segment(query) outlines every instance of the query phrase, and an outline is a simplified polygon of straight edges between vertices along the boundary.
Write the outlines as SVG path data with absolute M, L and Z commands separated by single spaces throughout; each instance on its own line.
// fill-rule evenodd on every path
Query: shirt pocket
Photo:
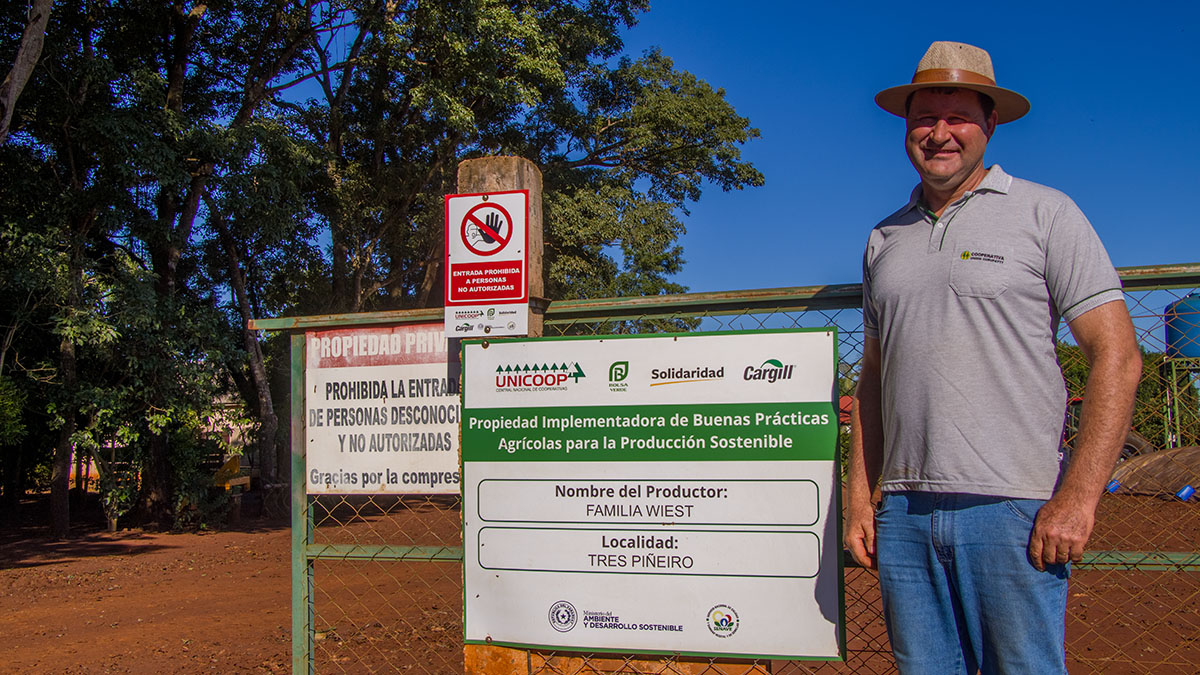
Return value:
M 976 245 L 968 244 L 957 246 L 956 258 L 950 264 L 949 284 L 958 296 L 989 299 L 998 297 L 1007 290 L 1010 278 L 1010 270 L 1014 264 L 1011 246 L 1005 246 L 983 243 Z

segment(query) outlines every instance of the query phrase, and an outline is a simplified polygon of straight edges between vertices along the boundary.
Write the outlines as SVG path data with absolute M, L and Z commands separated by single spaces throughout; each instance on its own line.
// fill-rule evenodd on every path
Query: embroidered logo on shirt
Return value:
M 1004 256 L 996 254 L 985 253 L 976 251 L 974 252 L 968 250 L 964 250 L 959 257 L 965 261 L 976 261 L 989 262 L 1003 264 L 1005 260 Z

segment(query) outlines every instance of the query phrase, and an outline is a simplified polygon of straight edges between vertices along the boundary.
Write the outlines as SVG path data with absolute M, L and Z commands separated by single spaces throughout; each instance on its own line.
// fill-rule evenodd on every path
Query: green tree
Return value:
M 266 341 L 246 327 L 250 317 L 434 306 L 442 299 L 442 197 L 456 190 L 456 165 L 466 157 L 519 154 L 540 164 L 545 180 L 546 288 L 554 299 L 669 293 L 685 290 L 671 279 L 683 264 L 681 217 L 709 185 L 728 190 L 760 184 L 763 177 L 738 154 L 758 132 L 727 103 L 723 92 L 679 69 L 658 51 L 622 60 L 620 35 L 647 6 L 646 0 L 542 0 L 439 2 L 364 0 L 223 3 L 80 0 L 55 5 L 38 65 L 29 71 L 7 142 L 0 146 L 0 291 L 0 373 L 4 411 L 23 400 L 19 422 L 3 423 L 28 446 L 54 434 L 54 451 L 18 455 L 52 467 L 54 530 L 67 533 L 67 474 L 74 453 L 120 452 L 140 467 L 140 505 L 145 519 L 175 519 L 205 445 L 201 428 L 217 398 L 236 391 L 258 423 L 257 460 L 265 481 L 276 481 L 289 451 L 277 408 L 286 409 L 286 340 Z M 14 63 L 29 19 L 22 6 L 0 8 L 0 57 Z M 684 323 L 645 323 L 627 329 L 648 331 Z M 125 481 L 114 501 L 123 506 L 132 483 Z
M 642 2 L 480 2 L 468 3 L 396 3 L 367 14 L 319 51 L 321 65 L 348 58 L 317 76 L 325 99 L 297 105 L 292 120 L 326 150 L 328 187 L 315 206 L 331 233 L 331 311 L 437 306 L 442 300 L 442 195 L 455 191 L 455 169 L 461 159 L 490 154 L 514 154 L 534 160 L 543 170 L 547 291 L 554 299 L 668 293 L 684 290 L 668 280 L 682 265 L 680 212 L 686 203 L 698 199 L 706 182 L 729 190 L 762 183 L 762 175 L 740 159 L 739 146 L 759 134 L 725 101 L 723 92 L 676 68 L 658 52 L 608 65 L 621 48 L 620 33 L 646 5 Z
M 1164 369 L 1165 355 L 1160 352 L 1151 352 L 1142 347 L 1143 370 L 1136 394 L 1131 429 L 1159 448 L 1165 448 L 1166 442 L 1165 407 L 1167 403 L 1168 378 Z M 1090 369 L 1081 349 L 1074 345 L 1059 343 L 1057 351 L 1070 399 L 1083 398 L 1086 388 L 1086 384 Z M 1196 411 L 1198 402 L 1196 388 L 1189 386 L 1180 388 L 1180 408 L 1185 411 Z M 1196 438 L 1179 440 L 1184 445 L 1194 443 Z

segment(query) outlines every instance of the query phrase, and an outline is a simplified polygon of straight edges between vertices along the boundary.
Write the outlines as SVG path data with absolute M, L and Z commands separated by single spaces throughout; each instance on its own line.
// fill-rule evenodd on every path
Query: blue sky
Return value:
M 951 40 L 975 44 L 991 52 L 999 84 L 1024 94 L 1033 103 L 1029 116 L 1000 127 L 989 145 L 986 163 L 1002 165 L 1008 173 L 1059 188 L 1074 199 L 1093 223 L 1116 266 L 1200 262 L 1200 223 L 1195 214 L 1200 184 L 1195 158 L 1200 152 L 1200 13 L 1194 3 L 895 3 L 716 2 L 711 0 L 653 0 L 651 9 L 625 37 L 630 56 L 656 45 L 680 67 L 725 90 L 727 100 L 763 134 L 744 148 L 742 155 L 766 175 L 766 186 L 727 193 L 711 186 L 684 219 L 689 231 L 682 241 L 688 264 L 676 279 L 695 292 L 858 282 L 862 249 L 871 226 L 904 203 L 917 178 L 903 151 L 903 121 L 878 109 L 872 96 L 883 88 L 908 82 L 921 56 L 932 40 Z

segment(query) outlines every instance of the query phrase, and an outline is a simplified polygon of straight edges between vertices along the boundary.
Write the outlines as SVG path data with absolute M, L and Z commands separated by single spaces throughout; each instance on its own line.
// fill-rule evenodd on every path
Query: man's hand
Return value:
M 1039 570 L 1044 570 L 1045 565 L 1079 561 L 1094 526 L 1095 510 L 1112 471 L 1123 440 L 1129 429 L 1135 391 L 1141 374 L 1141 358 L 1132 324 L 1124 303 L 1114 301 L 1098 306 L 1077 317 L 1068 325 L 1089 362 L 1090 369 L 1083 400 L 1077 445 L 1058 491 L 1040 510 L 1036 518 L 1028 549 L 1032 564 Z
M 1046 565 L 1079 562 L 1094 525 L 1095 505 L 1082 500 L 1072 499 L 1059 493 L 1043 505 L 1036 517 L 1028 548 L 1030 560 L 1034 567 L 1043 572 Z
M 883 445 L 880 383 L 881 351 L 878 339 L 867 337 L 864 343 L 859 379 L 851 412 L 851 434 L 845 490 L 846 513 L 844 527 L 844 544 L 858 564 L 872 569 L 876 569 L 875 528 L 873 494 L 878 483 L 882 464 Z
M 865 504 L 850 504 L 847 508 L 844 529 L 844 545 L 849 551 L 852 557 L 859 565 L 872 569 L 876 569 L 877 565 L 875 553 L 875 531 L 874 510 L 868 500 Z

